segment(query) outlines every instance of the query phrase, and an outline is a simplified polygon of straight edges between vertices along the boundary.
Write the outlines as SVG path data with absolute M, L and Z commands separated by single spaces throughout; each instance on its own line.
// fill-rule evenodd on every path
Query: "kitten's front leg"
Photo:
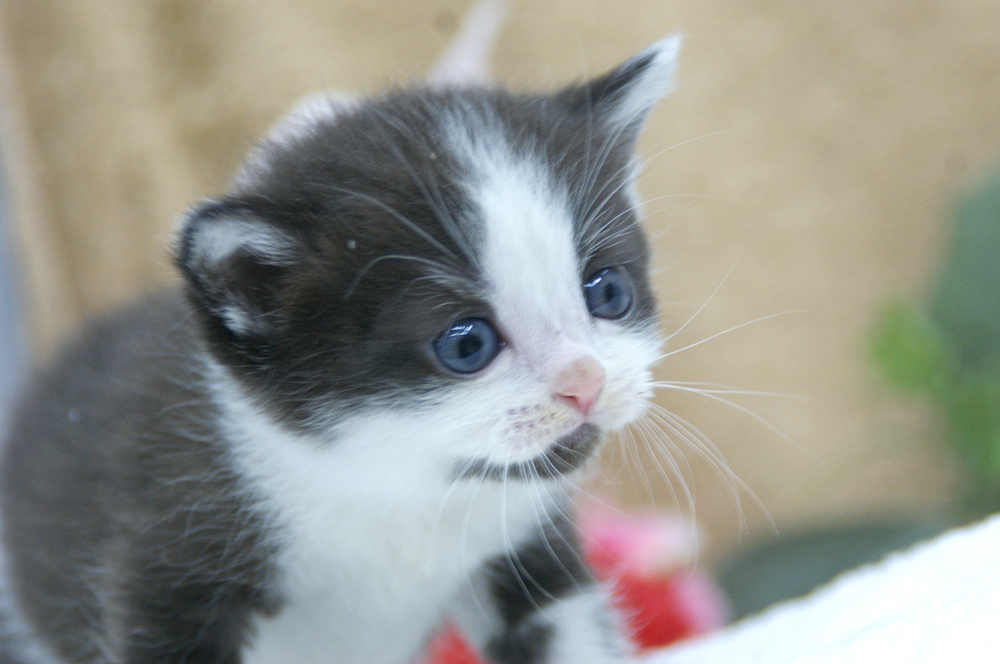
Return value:
M 135 592 L 123 611 L 120 640 L 114 649 L 119 652 L 108 660 L 125 664 L 240 664 L 242 658 L 240 652 L 249 631 L 250 604 L 246 599 L 247 591 L 228 588 L 221 584 L 213 586 L 188 586 L 169 588 L 154 581 L 144 592 Z
M 483 643 L 484 654 L 500 664 L 590 664 L 621 662 L 629 658 L 630 649 L 606 596 L 582 560 L 574 526 L 568 517 L 559 514 L 524 545 L 494 560 L 488 565 L 487 586 L 490 600 L 497 612 L 499 629 Z

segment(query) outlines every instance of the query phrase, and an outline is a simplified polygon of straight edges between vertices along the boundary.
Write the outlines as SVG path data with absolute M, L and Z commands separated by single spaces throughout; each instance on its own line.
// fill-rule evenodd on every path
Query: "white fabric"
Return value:
M 861 664 L 1000 663 L 1000 514 L 978 524 L 958 529 L 879 562 L 847 573 L 807 597 L 783 603 L 718 632 L 649 655 L 642 664 Z

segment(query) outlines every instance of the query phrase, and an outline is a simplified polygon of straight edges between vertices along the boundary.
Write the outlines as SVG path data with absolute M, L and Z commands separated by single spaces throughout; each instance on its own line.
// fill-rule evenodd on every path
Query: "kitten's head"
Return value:
M 200 204 L 183 222 L 177 260 L 214 355 L 254 402 L 285 425 L 314 433 L 335 431 L 357 421 L 394 422 L 409 435 L 397 444 L 441 459 L 453 475 L 486 477 L 557 476 L 577 469 L 591 456 L 603 432 L 625 425 L 641 412 L 649 391 L 649 365 L 657 357 L 658 335 L 647 273 L 647 246 L 638 224 L 633 189 L 635 141 L 646 115 L 669 86 L 678 40 L 662 41 L 600 78 L 547 95 L 522 95 L 489 88 L 406 89 L 363 100 L 316 98 L 283 121 L 249 158 L 226 196 Z

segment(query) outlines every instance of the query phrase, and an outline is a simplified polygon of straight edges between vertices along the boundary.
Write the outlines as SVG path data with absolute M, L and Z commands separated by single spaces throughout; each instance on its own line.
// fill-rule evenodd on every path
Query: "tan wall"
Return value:
M 937 442 L 937 424 L 918 406 L 902 403 L 881 389 L 864 362 L 864 332 L 889 293 L 920 293 L 941 254 L 946 208 L 961 186 L 1000 156 L 1000 5 L 992 0 L 604 1 L 515 1 L 497 56 L 498 78 L 516 87 L 546 86 L 598 72 L 675 29 L 686 35 L 677 93 L 656 112 L 640 146 L 651 161 L 641 183 L 658 257 L 656 278 L 668 333 L 699 312 L 668 346 L 670 350 L 707 340 L 662 362 L 661 380 L 698 381 L 796 397 L 729 395 L 739 408 L 664 389 L 657 401 L 703 431 L 781 526 L 826 518 L 941 510 L 956 479 L 952 464 Z M 369 90 L 419 74 L 447 42 L 467 4 L 460 0 L 338 2 L 330 0 L 263 2 L 176 0 L 4 0 L 0 6 L 6 60 L 0 72 L 9 106 L 3 141 L 15 198 L 37 350 L 41 357 L 88 312 L 122 300 L 168 276 L 167 241 L 176 214 L 201 196 L 219 192 L 242 154 L 278 114 L 301 95 L 320 88 Z M 737 510 L 724 482 L 687 450 L 698 515 L 721 551 L 738 533 Z M 671 503 L 669 486 L 653 459 L 646 459 L 644 475 L 625 469 L 619 490 L 628 501 Z M 752 535 L 767 533 L 765 513 L 740 490 Z M 642 444 L 669 449 L 663 434 Z

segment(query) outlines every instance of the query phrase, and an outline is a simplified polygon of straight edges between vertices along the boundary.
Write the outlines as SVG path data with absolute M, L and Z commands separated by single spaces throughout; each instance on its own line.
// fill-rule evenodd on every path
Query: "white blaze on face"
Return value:
M 467 189 L 484 229 L 479 254 L 488 299 L 495 312 L 497 328 L 508 345 L 482 374 L 496 387 L 494 441 L 512 461 L 536 457 L 560 437 L 587 421 L 602 428 L 614 428 L 635 417 L 645 395 L 651 344 L 617 322 L 592 319 L 583 296 L 583 269 L 574 239 L 574 222 L 568 197 L 542 164 L 506 148 L 506 140 L 496 128 L 484 127 L 477 137 L 461 131 L 454 138 L 456 153 L 465 157 L 472 173 Z
M 567 202 L 540 171 L 529 163 L 506 163 L 496 160 L 484 168 L 485 175 L 476 193 L 486 231 L 482 259 L 490 300 L 497 313 L 498 321 L 514 350 L 542 378 L 552 381 L 565 366 L 578 358 L 593 355 L 590 336 L 590 317 L 583 298 L 579 264 Z

